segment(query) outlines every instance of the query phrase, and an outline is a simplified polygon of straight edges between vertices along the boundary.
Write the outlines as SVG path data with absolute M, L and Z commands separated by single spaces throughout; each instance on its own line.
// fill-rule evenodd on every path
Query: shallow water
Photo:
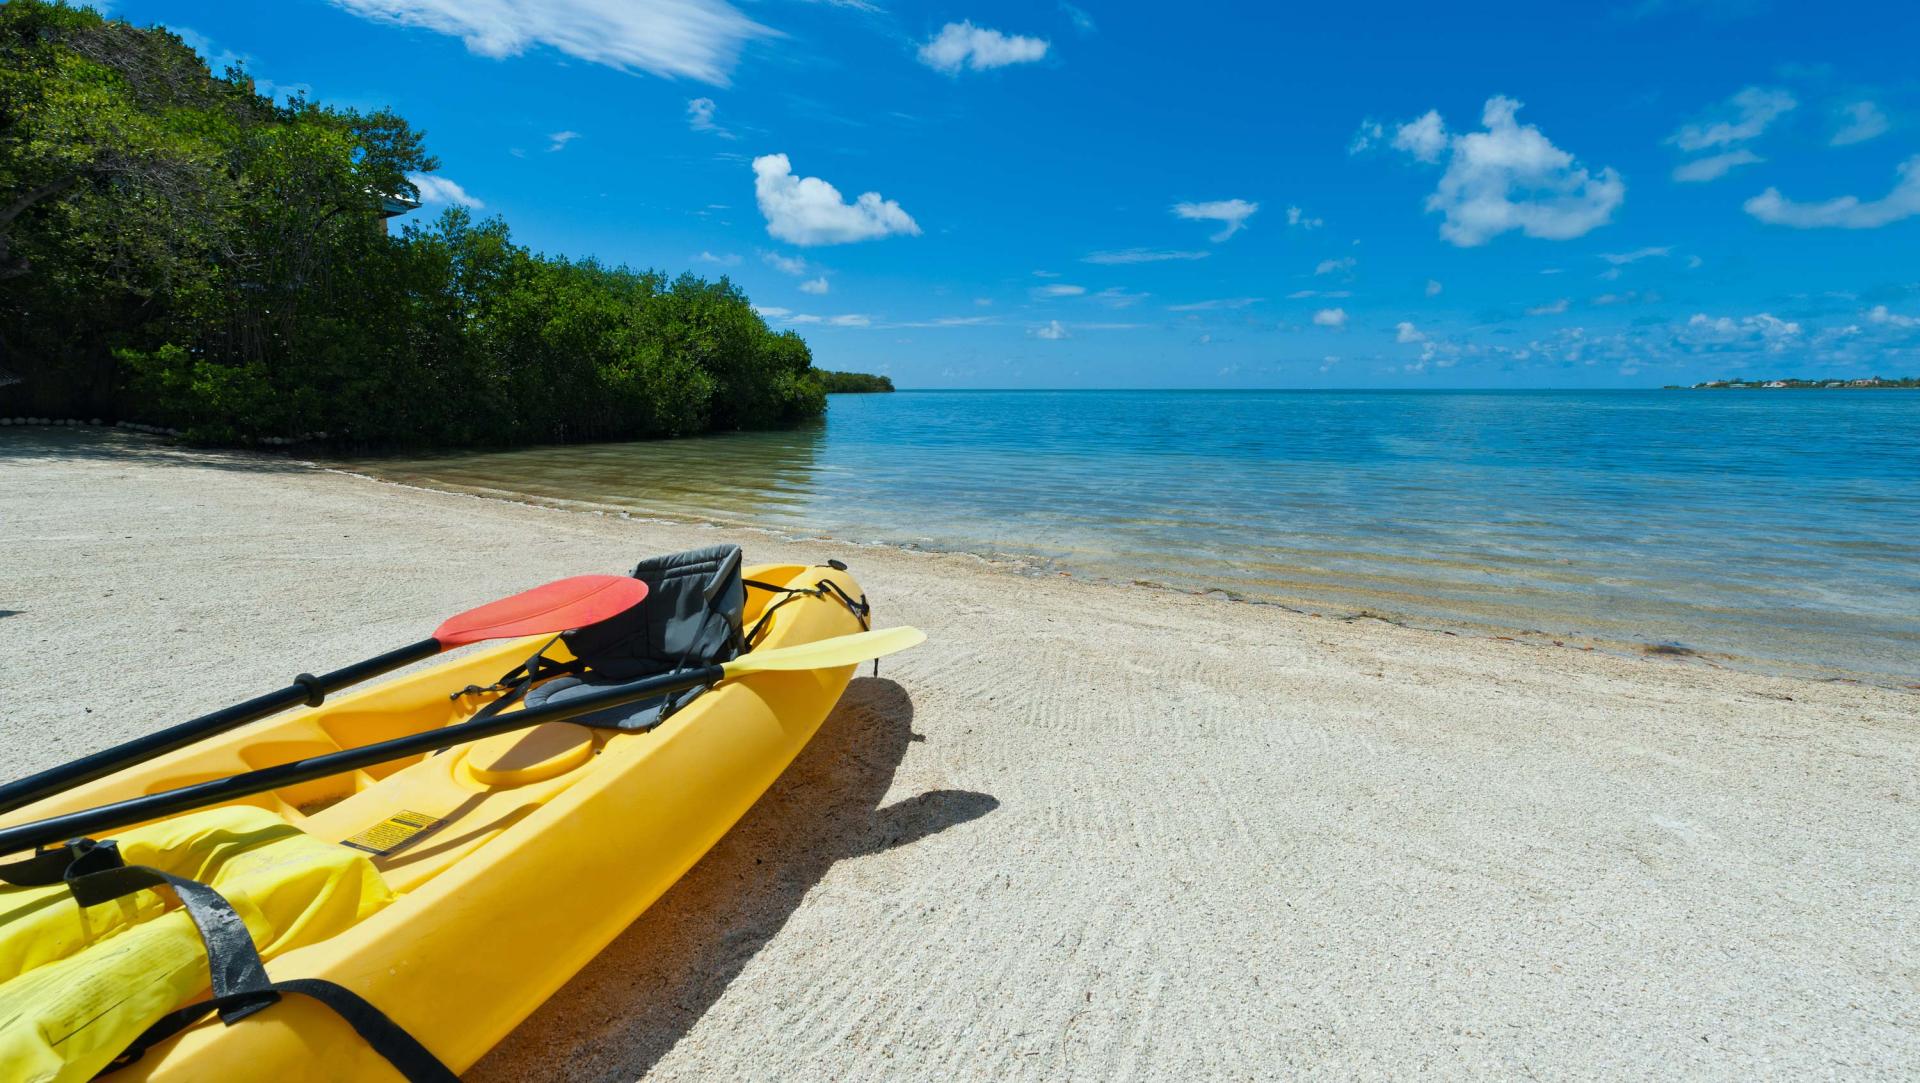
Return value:
M 1778 669 L 1920 679 L 1920 393 L 1898 392 L 921 392 L 833 397 L 827 421 L 801 431 L 343 463 L 388 479 L 440 488 L 762 527 L 781 532 L 1006 556 L 1082 574 L 1228 592 L 1331 612 L 1366 610 L 1432 624 L 1529 631 L 1614 645 L 1677 645 Z

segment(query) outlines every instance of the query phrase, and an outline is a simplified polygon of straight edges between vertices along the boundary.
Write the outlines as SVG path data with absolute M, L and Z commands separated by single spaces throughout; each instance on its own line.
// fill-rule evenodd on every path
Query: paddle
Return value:
M 646 597 L 647 585 L 636 579 L 606 574 L 565 578 L 458 614 L 443 622 L 429 638 L 317 677 L 302 673 L 288 687 L 188 721 L 0 786 L 0 813 L 12 811 L 59 792 L 297 705 L 320 706 L 327 694 L 389 672 L 454 647 L 494 639 L 560 632 L 593 624 L 631 608 Z
M 926 639 L 924 633 L 909 626 L 853 634 L 790 647 L 755 651 L 726 663 L 675 672 L 540 707 L 504 712 L 499 715 L 165 791 L 0 830 L 0 855 L 65 841 L 299 783 L 546 723 L 566 720 L 662 694 L 738 678 L 758 672 L 823 669 L 850 666 L 915 646 Z

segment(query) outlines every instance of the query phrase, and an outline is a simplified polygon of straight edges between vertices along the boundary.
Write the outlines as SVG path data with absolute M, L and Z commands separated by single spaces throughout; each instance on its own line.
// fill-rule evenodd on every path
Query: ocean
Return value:
M 833 397 L 825 422 L 796 431 L 351 461 L 346 468 L 405 483 L 568 506 L 763 528 L 783 534 L 971 553 L 1019 562 L 1032 570 L 1231 595 L 1339 617 L 1365 613 L 1424 626 L 1550 639 L 1600 649 L 1700 655 L 1718 664 L 1909 683 L 1920 679 L 1920 391 L 1670 392 L 906 391 Z M 609 554 L 610 566 L 642 554 Z

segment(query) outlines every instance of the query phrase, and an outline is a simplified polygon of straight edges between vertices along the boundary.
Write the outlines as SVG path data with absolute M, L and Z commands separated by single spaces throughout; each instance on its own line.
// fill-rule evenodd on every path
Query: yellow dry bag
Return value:
M 209 965 L 201 935 L 168 888 L 147 888 L 83 907 L 65 883 L 28 887 L 0 885 L 0 1080 L 61 1081 L 90 1080 L 159 1018 L 204 994 L 210 983 Z M 123 861 L 210 886 L 231 904 L 263 958 L 336 935 L 382 907 L 393 897 L 364 853 L 311 837 L 270 812 L 246 805 L 198 812 L 123 832 L 116 840 Z

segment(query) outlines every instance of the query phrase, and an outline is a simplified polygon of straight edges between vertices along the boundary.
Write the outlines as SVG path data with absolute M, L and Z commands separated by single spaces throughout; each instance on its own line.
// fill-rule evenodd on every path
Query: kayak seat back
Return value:
M 567 661 L 551 659 L 546 646 L 495 684 L 512 690 L 477 713 L 476 718 L 497 713 L 523 699 L 528 707 L 556 704 L 590 693 L 604 691 L 677 670 L 701 667 L 731 660 L 744 650 L 743 619 L 746 593 L 741 571 L 742 550 L 736 545 L 720 545 L 642 560 L 631 575 L 648 586 L 646 602 L 605 620 L 560 635 Z M 646 732 L 708 690 L 703 685 L 599 711 L 575 720 L 580 725 L 626 732 Z

